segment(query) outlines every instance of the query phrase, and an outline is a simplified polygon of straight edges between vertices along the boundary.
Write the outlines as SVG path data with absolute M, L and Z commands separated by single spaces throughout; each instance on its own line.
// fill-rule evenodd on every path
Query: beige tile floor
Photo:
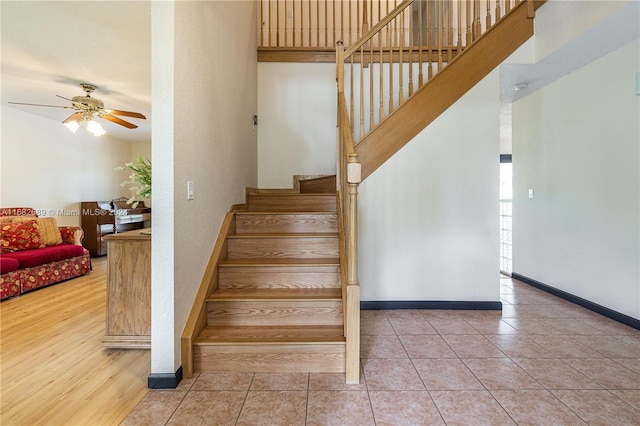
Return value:
M 182 382 L 177 390 L 156 390 L 149 393 L 124 421 L 123 425 L 390 425 L 498 425 L 502 424 L 543 425 L 640 425 L 640 332 L 522 283 L 505 278 L 501 280 L 502 311 L 453 311 L 417 310 L 362 311 L 361 374 L 360 385 L 345 385 L 342 374 L 270 373 L 202 373 Z

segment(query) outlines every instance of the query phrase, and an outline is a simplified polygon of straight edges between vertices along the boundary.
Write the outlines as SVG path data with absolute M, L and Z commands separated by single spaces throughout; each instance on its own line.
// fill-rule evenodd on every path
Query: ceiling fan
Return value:
M 102 101 L 96 98 L 91 97 L 91 93 L 95 91 L 97 87 L 94 85 L 86 83 L 80 83 L 80 87 L 86 92 L 86 96 L 75 96 L 70 99 L 56 94 L 56 96 L 71 102 L 71 106 L 48 105 L 17 102 L 7 102 L 12 104 L 72 109 L 76 111 L 73 114 L 65 119 L 62 123 L 74 132 L 79 128 L 81 123 L 87 123 L 87 129 L 97 136 L 105 133 L 98 123 L 93 120 L 94 116 L 101 118 L 131 129 L 139 127 L 116 116 L 122 116 L 142 119 L 146 119 L 145 115 L 135 112 L 111 109 L 105 109 Z

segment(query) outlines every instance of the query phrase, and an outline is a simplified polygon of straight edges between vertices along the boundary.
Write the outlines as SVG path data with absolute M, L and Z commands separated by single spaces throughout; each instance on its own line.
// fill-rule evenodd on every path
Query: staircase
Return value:
M 479 1 L 433 2 L 404 0 L 382 18 L 366 32 L 366 20 L 357 41 L 346 50 L 342 42 L 337 42 L 336 63 L 338 89 L 337 152 L 337 178 L 297 181 L 294 190 L 249 190 L 245 205 L 235 207 L 226 216 L 182 336 L 182 361 L 184 377 L 189 378 L 194 371 L 224 370 L 261 372 L 276 371 L 320 372 L 345 372 L 346 383 L 358 383 L 360 350 L 360 289 L 357 258 L 357 203 L 358 185 L 533 35 L 535 11 L 547 0 L 503 0 Z M 418 11 L 418 32 L 427 36 L 416 39 L 413 28 L 416 6 Z M 454 13 L 446 12 L 456 5 L 457 26 L 453 24 Z M 286 12 L 288 1 L 278 0 Z M 416 63 L 419 76 L 411 76 Z M 457 43 L 453 42 L 454 28 L 457 33 Z
M 193 370 L 198 371 L 232 371 L 345 372 L 345 356 L 344 316 L 340 275 L 339 240 L 336 206 L 335 177 L 304 182 L 299 192 L 288 190 L 248 190 L 246 205 L 232 212 L 231 225 L 224 239 L 224 248 L 213 278 L 218 286 L 206 296 L 205 324 L 193 342 Z

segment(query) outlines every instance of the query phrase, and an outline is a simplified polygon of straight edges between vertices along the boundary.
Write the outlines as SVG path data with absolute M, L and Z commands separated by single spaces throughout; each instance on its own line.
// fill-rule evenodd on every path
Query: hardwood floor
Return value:
M 1 404 L 0 425 L 118 425 L 148 392 L 147 380 L 150 370 L 150 350 L 103 349 L 101 340 L 105 332 L 105 321 L 107 258 L 92 259 L 93 270 L 89 275 L 45 288 L 0 303 L 1 334 L 0 387 Z

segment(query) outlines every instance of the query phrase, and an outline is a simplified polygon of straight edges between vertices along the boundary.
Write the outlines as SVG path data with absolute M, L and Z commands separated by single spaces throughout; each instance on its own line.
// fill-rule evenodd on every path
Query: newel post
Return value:
M 359 384 L 360 348 L 360 287 L 358 278 L 357 245 L 357 201 L 358 187 L 361 180 L 361 165 L 358 161 L 358 154 L 353 153 L 349 155 L 347 167 L 348 197 L 348 210 L 346 215 L 347 227 L 346 244 L 347 260 L 347 306 L 346 347 L 346 384 Z

